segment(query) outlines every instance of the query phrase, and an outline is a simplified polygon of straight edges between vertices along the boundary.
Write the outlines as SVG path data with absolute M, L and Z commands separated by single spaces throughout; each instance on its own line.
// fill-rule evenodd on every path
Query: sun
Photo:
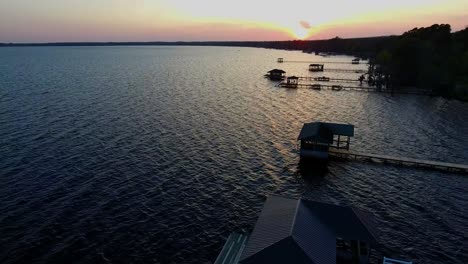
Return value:
M 312 29 L 309 23 L 305 21 L 301 20 L 300 21 L 294 20 L 295 21 L 290 23 L 287 27 L 289 32 L 292 37 L 296 39 L 303 40 L 309 37 L 310 37 Z
M 298 39 L 303 40 L 307 38 L 309 34 L 309 31 L 307 29 L 301 28 L 302 29 L 295 30 L 295 34 Z
M 297 39 L 302 40 L 306 39 L 309 35 L 310 34 L 309 30 L 299 26 L 290 29 L 290 32 L 293 37 Z

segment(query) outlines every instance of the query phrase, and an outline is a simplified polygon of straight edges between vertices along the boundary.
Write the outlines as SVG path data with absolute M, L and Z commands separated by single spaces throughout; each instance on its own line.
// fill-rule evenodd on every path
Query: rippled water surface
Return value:
M 0 56 L 0 263 L 212 263 L 231 230 L 251 230 L 268 194 L 278 194 L 360 207 L 375 214 L 385 252 L 421 263 L 468 263 L 468 178 L 460 175 L 387 165 L 358 162 L 331 161 L 327 175 L 305 182 L 298 172 L 298 158 L 295 140 L 303 123 L 317 120 L 353 123 L 356 127 L 351 149 L 364 152 L 464 163 L 468 161 L 468 104 L 439 98 L 406 95 L 390 96 L 381 94 L 283 89 L 262 77 L 268 70 L 279 67 L 291 74 L 309 76 L 307 64 L 293 63 L 276 64 L 276 57 L 299 60 L 349 61 L 349 57 L 319 57 L 298 52 L 243 48 L 201 47 L 46 47 L 40 48 L 1 48 Z M 357 78 L 356 74 L 334 74 L 328 77 Z M 336 69 L 352 65 L 333 65 Z

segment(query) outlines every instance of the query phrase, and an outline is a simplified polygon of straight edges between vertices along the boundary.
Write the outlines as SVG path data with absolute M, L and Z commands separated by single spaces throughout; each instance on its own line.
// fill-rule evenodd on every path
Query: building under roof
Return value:
M 353 208 L 327 204 L 300 199 L 299 200 L 275 196 L 271 196 L 267 200 L 253 231 L 240 257 L 239 263 L 247 264 L 260 263 L 330 264 L 341 263 L 347 259 L 359 259 L 359 263 L 367 263 L 370 246 L 376 243 L 374 228 L 371 223 L 373 218 L 368 214 Z M 350 245 L 347 250 L 336 245 L 341 244 L 341 240 L 344 246 L 347 242 L 358 246 L 350 253 Z
M 330 142 L 330 135 L 333 140 L 333 135 L 337 135 L 350 137 L 354 137 L 354 126 L 349 124 L 328 123 L 324 122 L 314 122 L 310 123 L 305 123 L 298 137 L 298 140 L 301 140 L 313 138 L 323 138 L 324 142 Z
M 282 74 L 286 72 L 280 69 L 274 69 L 269 71 L 267 72 L 270 73 L 278 73 Z
M 324 71 L 324 65 L 322 64 L 310 64 L 309 67 L 309 71 L 317 72 L 322 71 Z
M 322 122 L 305 123 L 297 139 L 301 141 L 301 157 L 305 157 L 323 160 L 328 160 L 328 151 L 330 147 L 349 150 L 350 139 L 354 134 L 354 126 L 349 124 L 328 123 Z
M 281 80 L 285 78 L 285 74 L 286 72 L 280 69 L 275 69 L 268 71 L 268 72 L 265 76 L 271 79 L 272 80 Z

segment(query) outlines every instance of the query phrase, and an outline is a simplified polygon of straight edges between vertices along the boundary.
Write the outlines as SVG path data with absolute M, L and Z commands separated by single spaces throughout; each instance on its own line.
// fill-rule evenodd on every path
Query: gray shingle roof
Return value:
M 291 231 L 294 221 L 296 209 L 299 201 L 281 197 L 272 196 L 267 199 L 264 206 L 248 242 L 248 246 L 244 250 L 241 259 L 245 259 L 291 235 Z
M 301 199 L 299 200 L 275 196 L 270 196 L 267 200 L 241 257 L 240 263 L 309 263 L 332 264 L 336 263 L 336 238 L 341 238 L 347 240 L 359 240 L 376 243 L 374 236 L 369 230 L 373 229 L 371 225 L 371 216 L 359 210 L 348 207 L 326 204 Z
M 333 135 L 350 136 L 350 137 L 354 136 L 354 126 L 347 124 L 330 123 L 320 122 L 314 122 L 310 123 L 305 123 L 298 137 L 298 140 L 307 139 L 318 139 L 322 142 L 333 142 Z

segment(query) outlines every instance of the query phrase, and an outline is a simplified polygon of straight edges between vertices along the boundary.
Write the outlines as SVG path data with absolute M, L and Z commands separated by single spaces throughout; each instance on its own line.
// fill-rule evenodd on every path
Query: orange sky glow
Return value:
M 263 0 L 133 0 L 0 0 L 0 42 L 117 41 L 148 41 L 271 40 L 308 39 L 325 39 L 337 36 L 345 38 L 400 34 L 415 27 L 429 26 L 436 23 L 450 23 L 454 31 L 468 27 L 468 0 L 356 0 L 352 1 L 340 0 L 314 1 L 310 0 L 267 1 Z

